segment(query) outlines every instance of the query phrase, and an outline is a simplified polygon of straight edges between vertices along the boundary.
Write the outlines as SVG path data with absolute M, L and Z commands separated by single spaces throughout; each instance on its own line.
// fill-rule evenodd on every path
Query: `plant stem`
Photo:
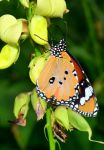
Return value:
M 48 149 L 53 150 L 55 150 L 55 140 L 53 136 L 52 128 L 51 123 L 51 111 L 52 113 L 51 108 L 48 108 L 46 114 L 47 130 L 49 142 L 49 146 L 50 148 Z

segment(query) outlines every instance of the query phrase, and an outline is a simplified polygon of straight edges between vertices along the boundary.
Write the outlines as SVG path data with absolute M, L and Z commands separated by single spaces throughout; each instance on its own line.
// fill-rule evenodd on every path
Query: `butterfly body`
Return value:
M 96 116 L 98 109 L 98 105 L 96 101 L 96 98 L 94 94 L 93 89 L 90 83 L 83 70 L 79 64 L 76 60 L 66 49 L 66 45 L 64 41 L 65 40 L 60 40 L 60 41 L 58 44 L 51 48 L 51 54 L 47 61 L 47 62 L 40 75 L 37 81 L 36 92 L 37 90 L 38 95 L 48 102 L 49 102 L 57 106 L 58 105 L 63 105 L 67 107 L 69 107 L 75 111 L 85 116 L 91 117 L 92 116 Z

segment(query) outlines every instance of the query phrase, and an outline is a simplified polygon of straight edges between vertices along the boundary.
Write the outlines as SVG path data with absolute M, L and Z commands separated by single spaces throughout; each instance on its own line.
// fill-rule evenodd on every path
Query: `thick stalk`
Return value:
M 52 114 L 51 108 L 48 108 L 46 114 L 47 130 L 49 142 L 49 148 L 50 146 L 49 150 L 55 150 L 55 140 L 53 136 L 52 128 L 51 123 L 51 112 Z

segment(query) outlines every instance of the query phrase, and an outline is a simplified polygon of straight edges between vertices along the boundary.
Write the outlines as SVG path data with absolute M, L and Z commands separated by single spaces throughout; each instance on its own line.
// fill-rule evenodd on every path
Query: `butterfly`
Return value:
M 82 68 L 76 59 L 68 52 L 66 48 L 66 44 L 64 39 L 61 39 L 58 44 L 55 45 L 51 47 L 51 53 L 37 81 L 36 88 L 36 89 L 38 96 L 51 103 L 52 104 L 57 106 L 62 105 L 68 107 L 84 116 L 89 117 L 94 117 L 97 115 L 98 109 L 98 105 L 97 100 L 92 87 L 87 77 Z

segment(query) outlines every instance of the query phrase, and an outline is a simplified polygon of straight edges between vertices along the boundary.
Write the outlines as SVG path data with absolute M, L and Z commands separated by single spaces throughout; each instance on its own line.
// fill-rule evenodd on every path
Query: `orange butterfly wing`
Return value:
M 69 107 L 85 116 L 96 116 L 98 109 L 98 105 L 96 102 L 96 98 L 93 92 L 93 90 L 85 74 L 80 66 L 73 56 L 65 51 L 65 47 L 62 42 L 62 39 L 60 43 L 59 41 L 59 45 L 55 46 L 52 50 L 52 54 L 49 58 L 46 64 L 37 81 L 37 87 L 36 87 L 38 95 L 44 99 L 48 102 L 50 102 L 55 105 L 64 105 Z
M 47 62 L 37 82 L 39 89 L 41 89 L 42 93 L 43 91 L 45 95 L 48 99 L 52 97 L 53 97 L 59 101 L 63 100 L 66 101 L 75 94 L 75 91 L 74 86 L 77 84 L 78 80 L 72 73 L 74 69 L 74 66 L 71 64 L 70 64 L 69 60 L 68 60 L 64 58 L 55 58 L 55 56 L 50 56 L 50 57 Z M 51 83 L 51 80 L 54 79 L 53 83 Z M 67 73 L 68 71 L 68 75 Z

